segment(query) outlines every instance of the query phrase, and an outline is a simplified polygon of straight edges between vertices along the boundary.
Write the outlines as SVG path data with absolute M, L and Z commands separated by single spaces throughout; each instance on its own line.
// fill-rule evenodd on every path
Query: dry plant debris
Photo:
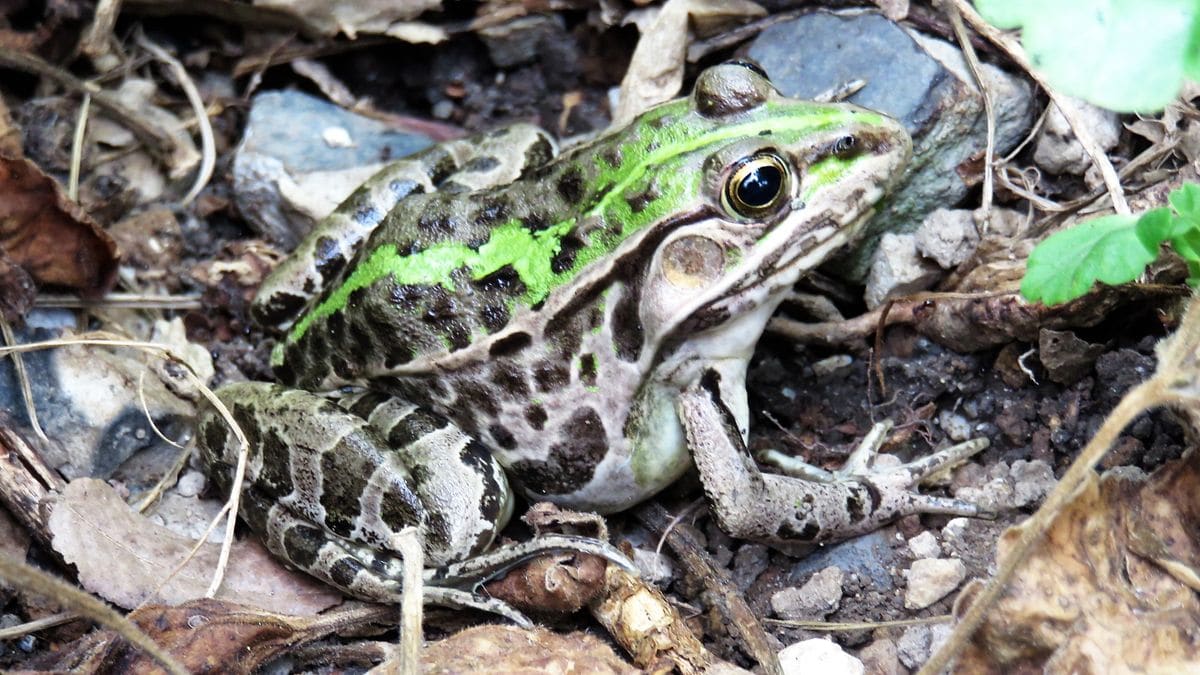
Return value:
M 112 238 L 102 229 L 76 204 L 67 199 L 58 183 L 41 171 L 39 167 L 25 158 L 0 155 L 0 249 L 6 257 L 26 270 L 38 284 L 70 288 L 90 297 L 98 297 L 111 288 L 116 276 L 118 253 Z
M 625 663 L 612 649 L 596 636 L 581 632 L 561 634 L 542 628 L 524 630 L 509 626 L 496 626 L 492 625 L 467 629 L 449 638 L 430 644 L 422 653 L 422 671 L 430 675 L 446 673 L 476 672 L 482 664 L 487 664 L 486 669 L 493 672 L 518 673 L 578 672 L 607 673 L 624 675 L 641 672 Z
M 106 482 L 93 479 L 76 479 L 56 498 L 49 522 L 55 550 L 78 569 L 80 582 L 90 591 L 128 610 L 148 601 L 172 604 L 204 596 L 217 562 L 219 545 L 206 543 L 186 565 L 172 575 L 196 544 L 139 515 L 123 502 Z M 299 615 L 313 614 L 341 602 L 340 594 L 305 575 L 286 570 L 254 540 L 235 542 L 230 563 L 217 598 L 236 600 L 267 610 Z
M 1047 672 L 1100 673 L 1119 669 L 1133 672 L 1150 663 L 1162 672 L 1183 672 L 1200 660 L 1200 652 L 1193 637 L 1200 629 L 1200 600 L 1196 597 L 1200 552 L 1195 525 L 1200 514 L 1200 457 L 1195 452 L 1147 477 L 1134 469 L 1114 469 L 1101 478 L 1089 477 L 1082 492 L 1056 517 L 1053 527 L 1020 567 L 1020 572 L 988 616 L 968 651 L 958 661 L 957 672 L 966 674 L 1005 671 L 1035 664 Z M 1012 529 L 999 541 L 998 561 L 1003 563 L 1019 533 Z M 969 603 L 972 593 L 968 588 L 959 599 Z

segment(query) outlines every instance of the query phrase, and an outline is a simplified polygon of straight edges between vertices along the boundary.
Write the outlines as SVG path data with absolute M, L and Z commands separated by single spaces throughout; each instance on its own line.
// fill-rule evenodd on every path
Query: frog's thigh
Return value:
M 250 459 L 246 472 L 247 490 L 347 542 L 394 551 L 396 535 L 406 526 L 419 526 L 430 565 L 437 565 L 469 555 L 489 543 L 500 526 L 508 494 L 501 470 L 490 459 L 470 464 L 464 459 L 446 469 L 465 484 L 445 495 L 444 480 L 421 459 L 457 446 L 460 459 L 469 443 L 452 443 L 466 437 L 452 427 L 446 433 L 403 436 L 403 418 L 397 417 L 391 433 L 315 394 L 265 383 L 241 383 L 223 388 L 219 393 L 250 441 Z M 226 486 L 236 460 L 237 443 L 213 411 L 207 411 L 201 418 L 201 442 L 212 475 Z M 480 506 L 482 492 L 497 500 L 497 507 Z M 270 525 L 255 528 L 269 538 Z M 367 408 L 367 402 L 359 401 L 358 408 Z

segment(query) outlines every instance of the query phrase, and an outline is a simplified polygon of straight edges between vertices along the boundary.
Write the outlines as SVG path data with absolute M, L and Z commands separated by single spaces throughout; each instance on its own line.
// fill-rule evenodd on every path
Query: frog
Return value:
M 769 319 L 800 278 L 853 240 L 902 172 L 911 154 L 911 138 L 896 119 L 849 103 L 804 101 L 783 96 L 756 64 L 739 61 L 714 65 L 699 73 L 691 94 L 650 108 L 631 122 L 561 152 L 549 133 L 524 123 L 444 143 L 385 167 L 316 227 L 261 287 L 252 310 L 257 321 L 281 333 L 270 360 L 277 381 L 227 384 L 217 393 L 249 440 L 241 516 L 276 556 L 356 598 L 395 601 L 401 594 L 398 535 L 415 526 L 425 555 L 426 602 L 485 608 L 521 620 L 520 614 L 478 591 L 481 580 L 550 550 L 580 551 L 625 561 L 608 543 L 571 535 L 540 535 L 524 542 L 492 547 L 513 512 L 514 496 L 607 515 L 627 510 L 695 472 L 717 523 L 733 537 L 784 545 L 821 543 L 861 535 L 909 513 L 979 514 L 973 504 L 919 492 L 920 480 L 964 458 L 964 450 L 945 450 L 900 466 L 873 467 L 865 445 L 837 472 L 808 466 L 765 472 L 748 450 L 747 367 Z M 237 461 L 238 440 L 214 409 L 200 417 L 198 438 L 208 475 L 226 490 Z

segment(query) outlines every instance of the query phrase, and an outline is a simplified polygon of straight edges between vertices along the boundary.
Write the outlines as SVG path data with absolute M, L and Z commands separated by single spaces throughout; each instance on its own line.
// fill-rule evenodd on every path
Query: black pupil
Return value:
M 742 203 L 753 208 L 763 207 L 771 203 L 776 197 L 781 189 L 783 176 L 782 172 L 778 167 L 771 164 L 763 164 L 746 174 L 740 182 L 737 188 L 737 196 Z

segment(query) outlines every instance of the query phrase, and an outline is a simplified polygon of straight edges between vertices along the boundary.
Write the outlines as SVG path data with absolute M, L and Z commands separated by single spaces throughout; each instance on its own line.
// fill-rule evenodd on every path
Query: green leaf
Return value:
M 1173 233 L 1173 220 L 1170 210 L 1164 207 L 1159 207 L 1143 213 L 1137 221 L 1136 232 L 1139 240 L 1148 250 L 1157 251 L 1160 245 L 1171 237 Z
M 1147 248 L 1139 238 L 1136 228 L 1138 216 L 1110 215 L 1085 222 L 1050 236 L 1036 247 L 1028 259 L 1027 270 L 1021 286 L 1021 294 L 1030 301 L 1040 301 L 1048 305 L 1060 304 L 1082 296 L 1098 281 L 1112 285 L 1122 284 L 1134 280 L 1157 255 L 1157 248 Z
M 1194 219 L 1200 216 L 1200 185 L 1192 183 L 1185 183 L 1168 195 L 1168 201 L 1173 209 L 1180 215 Z
M 1005 28 L 1023 27 L 1022 41 L 1033 63 L 1057 89 L 1112 110 L 1131 112 L 1151 112 L 1161 109 L 1177 95 L 1185 74 L 1200 73 L 1200 55 L 1197 51 L 1200 8 L 1196 0 L 1062 0 L 1036 2 L 1032 0 L 976 0 L 976 6 L 982 15 L 997 26 Z

